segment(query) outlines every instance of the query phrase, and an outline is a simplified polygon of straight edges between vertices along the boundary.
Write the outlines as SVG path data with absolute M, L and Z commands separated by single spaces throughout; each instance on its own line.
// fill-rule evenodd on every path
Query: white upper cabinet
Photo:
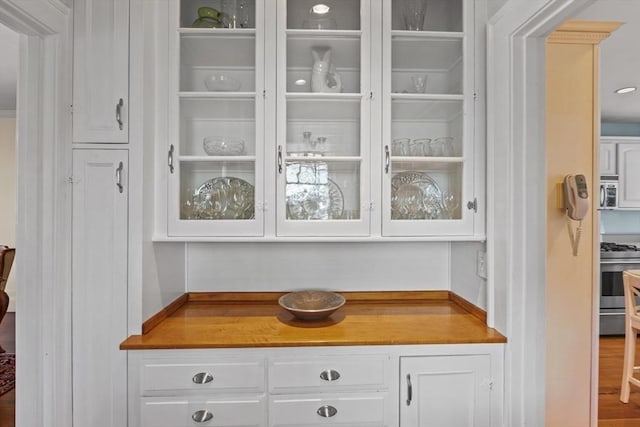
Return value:
M 252 0 L 224 1 L 174 0 L 170 3 L 169 32 L 169 99 L 168 196 L 168 236 L 263 236 L 264 218 L 264 144 L 265 140 L 264 117 L 265 106 L 264 11 L 265 2 Z
M 428 0 L 425 20 L 408 24 L 403 0 L 340 0 L 171 0 L 168 6 L 168 31 L 160 24 L 156 39 L 168 41 L 168 72 L 159 71 L 158 89 L 168 93 L 167 123 L 158 124 L 167 158 L 159 185 L 166 186 L 167 213 L 158 214 L 157 239 L 184 240 L 290 240 L 318 238 L 344 240 L 392 239 L 484 239 L 483 215 L 476 213 L 484 198 L 484 127 L 477 124 L 484 114 L 476 98 L 482 77 L 476 71 L 475 51 L 482 48 L 474 35 L 483 31 L 483 17 L 477 18 L 472 0 Z
M 640 165 L 640 141 L 633 142 L 621 143 L 617 144 L 618 156 L 619 191 L 618 208 L 640 208 L 640 168 L 636 165 Z
M 383 112 L 382 131 L 384 148 L 383 177 L 383 236 L 473 235 L 475 209 L 468 209 L 467 204 L 473 205 L 475 197 L 474 178 L 474 119 L 475 115 L 474 50 L 474 2 L 465 0 L 418 0 L 409 2 L 401 0 L 384 1 L 383 40 Z M 426 5 L 426 16 L 422 18 L 421 7 Z
M 75 0 L 74 5 L 73 94 L 73 143 L 128 143 L 129 35 L 129 0 Z
M 599 147 L 599 175 L 617 175 L 616 148 L 616 143 L 604 142 L 601 141 Z
M 370 70 L 371 35 L 370 30 L 370 0 L 350 0 L 319 2 L 307 0 L 279 0 L 277 19 L 277 205 L 277 236 L 368 236 L 370 232 L 370 184 L 371 116 L 372 90 Z

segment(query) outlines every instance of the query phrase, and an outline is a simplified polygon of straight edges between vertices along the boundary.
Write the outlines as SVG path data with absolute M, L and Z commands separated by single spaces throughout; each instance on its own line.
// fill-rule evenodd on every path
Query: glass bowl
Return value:
M 239 138 L 216 136 L 212 136 L 208 137 L 205 137 L 203 141 L 203 148 L 206 154 L 213 156 L 235 156 L 244 154 L 245 148 L 244 140 Z
M 241 82 L 232 77 L 225 74 L 219 73 L 214 73 L 206 77 L 204 81 L 206 88 L 210 91 L 238 91 L 241 86 Z
M 278 301 L 279 305 L 299 319 L 304 320 L 321 320 L 329 316 L 345 304 L 345 298 L 341 295 L 330 291 L 314 290 L 304 290 L 302 291 L 297 291 L 286 294 L 280 297 Z

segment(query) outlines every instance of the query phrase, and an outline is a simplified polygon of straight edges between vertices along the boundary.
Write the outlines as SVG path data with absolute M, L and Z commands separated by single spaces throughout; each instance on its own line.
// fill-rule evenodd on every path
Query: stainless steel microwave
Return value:
M 599 209 L 616 209 L 618 206 L 618 181 L 617 176 L 602 176 L 600 180 L 599 203 Z

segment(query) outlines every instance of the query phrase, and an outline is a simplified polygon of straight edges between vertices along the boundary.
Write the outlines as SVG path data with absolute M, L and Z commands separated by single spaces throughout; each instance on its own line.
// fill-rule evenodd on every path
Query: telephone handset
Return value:
M 569 175 L 565 176 L 563 184 L 564 200 L 564 206 L 566 213 L 569 234 L 572 246 L 574 256 L 577 257 L 582 228 L 581 229 L 582 221 L 587 215 L 589 207 L 589 196 L 587 186 L 587 182 L 585 176 L 581 174 Z M 572 228 L 571 220 L 579 221 L 575 234 Z
M 589 206 L 589 199 L 585 175 L 579 174 L 577 175 L 567 175 L 564 179 L 564 197 L 566 213 L 569 218 L 578 221 L 583 220 L 586 216 Z

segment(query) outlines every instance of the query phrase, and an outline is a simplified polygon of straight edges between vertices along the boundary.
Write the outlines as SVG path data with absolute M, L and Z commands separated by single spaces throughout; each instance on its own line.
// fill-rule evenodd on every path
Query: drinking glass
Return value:
M 431 151 L 430 147 L 431 139 L 429 138 L 421 138 L 417 139 L 414 139 L 414 146 L 416 151 L 415 155 L 420 156 L 429 156 L 431 155 Z
M 438 156 L 450 157 L 454 155 L 453 144 L 452 146 L 453 141 L 453 137 L 439 137 L 434 141 L 437 147 L 438 152 Z
M 415 93 L 425 93 L 427 79 L 427 75 L 414 75 L 412 76 L 411 76 L 413 87 Z
M 406 30 L 417 31 L 422 31 L 424 28 L 424 23 L 427 5 L 427 0 L 402 0 L 404 21 Z
M 445 215 L 447 219 L 453 219 L 456 211 L 459 206 L 459 199 L 456 193 L 449 191 L 444 191 L 442 194 L 442 207 Z
M 392 141 L 392 155 L 399 156 L 406 156 L 410 155 L 410 138 L 397 138 Z

